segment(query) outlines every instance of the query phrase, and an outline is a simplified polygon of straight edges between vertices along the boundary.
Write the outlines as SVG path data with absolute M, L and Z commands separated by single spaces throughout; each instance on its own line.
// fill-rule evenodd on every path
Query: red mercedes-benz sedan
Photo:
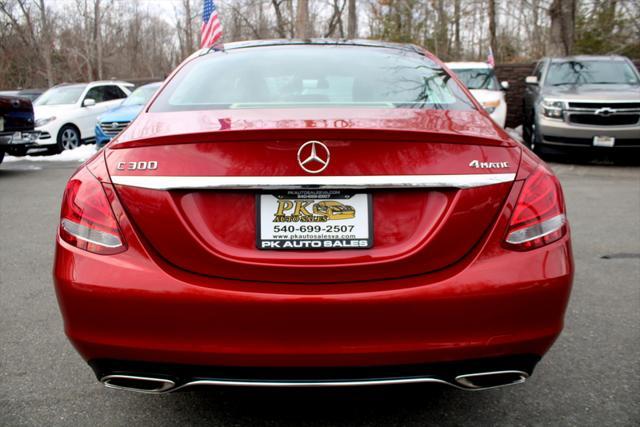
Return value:
M 57 241 L 54 278 L 67 336 L 107 387 L 155 393 L 169 392 L 194 385 L 305 386 L 340 386 L 429 382 L 474 390 L 524 382 L 561 331 L 573 276 L 571 245 L 562 192 L 557 178 L 539 158 L 506 135 L 438 59 L 418 47 L 374 42 L 313 40 L 246 42 L 198 52 L 180 66 L 131 125 L 70 178 L 64 195 Z

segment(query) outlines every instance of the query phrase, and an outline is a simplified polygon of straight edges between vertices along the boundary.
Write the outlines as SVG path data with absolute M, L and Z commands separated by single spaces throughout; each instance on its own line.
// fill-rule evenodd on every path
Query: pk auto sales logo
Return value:
M 336 220 L 353 219 L 356 215 L 356 211 L 353 206 L 347 205 L 335 200 L 323 200 L 319 201 L 301 200 L 288 200 L 278 200 L 277 209 L 275 213 L 273 222 L 326 222 L 330 220 Z

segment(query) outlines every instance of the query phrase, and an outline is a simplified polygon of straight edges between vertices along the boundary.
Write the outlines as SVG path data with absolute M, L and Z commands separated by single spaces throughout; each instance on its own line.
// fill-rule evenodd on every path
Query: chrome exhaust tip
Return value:
M 519 384 L 523 383 L 529 378 L 529 374 L 527 372 L 516 370 L 507 370 L 503 371 L 482 372 L 456 376 L 455 380 L 458 384 L 468 390 L 484 390 Z
M 127 375 L 113 374 L 101 378 L 100 380 L 107 388 L 131 391 L 143 393 L 155 394 L 167 392 L 175 387 L 175 382 L 169 379 Z

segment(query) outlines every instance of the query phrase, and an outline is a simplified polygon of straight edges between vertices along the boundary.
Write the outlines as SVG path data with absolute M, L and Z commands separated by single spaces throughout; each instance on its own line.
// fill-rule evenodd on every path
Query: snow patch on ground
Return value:
M 33 155 L 29 155 L 22 157 L 17 157 L 6 155 L 3 162 L 31 161 L 38 162 L 44 161 L 47 162 L 67 162 L 72 161 L 83 162 L 97 152 L 96 146 L 92 144 L 93 145 L 83 145 L 75 149 L 63 151 L 62 153 L 53 155 L 43 155 L 39 154 Z
M 522 125 L 521 125 L 515 128 L 505 128 L 505 131 L 513 138 L 520 142 L 524 142 L 522 135 L 523 130 L 522 129 Z

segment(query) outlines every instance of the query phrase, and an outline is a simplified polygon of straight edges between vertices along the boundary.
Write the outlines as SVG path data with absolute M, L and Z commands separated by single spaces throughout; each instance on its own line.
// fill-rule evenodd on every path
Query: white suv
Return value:
M 134 86 L 130 83 L 118 81 L 97 81 L 97 82 L 78 84 L 64 84 L 53 87 L 44 93 L 34 102 L 35 130 L 40 133 L 36 143 L 40 146 L 48 148 L 53 152 L 58 152 L 78 147 L 83 141 L 92 140 L 95 136 L 94 132 L 97 117 L 101 114 L 120 104 L 131 92 Z
M 452 62 L 446 64 L 450 69 L 454 71 L 460 80 L 465 84 L 477 101 L 481 103 L 484 108 L 490 115 L 495 122 L 502 127 L 505 127 L 507 112 L 507 104 L 505 98 L 504 91 L 508 89 L 509 85 L 507 81 L 498 82 L 492 66 L 486 63 L 478 62 Z

